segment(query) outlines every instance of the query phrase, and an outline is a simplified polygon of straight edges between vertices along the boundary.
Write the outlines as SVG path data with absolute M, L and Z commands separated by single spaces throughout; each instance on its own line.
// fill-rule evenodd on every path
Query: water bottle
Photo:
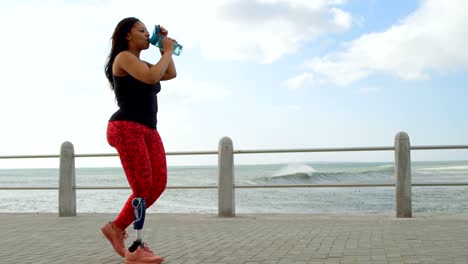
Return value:
M 149 40 L 149 42 L 162 50 L 163 50 L 162 40 L 164 37 L 159 35 L 160 27 L 159 25 L 156 25 L 154 29 L 153 33 Z M 177 43 L 174 43 L 174 49 L 173 54 L 179 56 L 183 49 L 183 46 Z

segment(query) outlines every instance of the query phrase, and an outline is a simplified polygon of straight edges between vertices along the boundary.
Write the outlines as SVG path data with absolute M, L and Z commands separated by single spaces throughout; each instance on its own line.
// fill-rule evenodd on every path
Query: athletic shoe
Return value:
M 149 263 L 156 264 L 162 263 L 165 259 L 161 256 L 155 255 L 153 251 L 152 252 L 146 244 L 147 243 L 143 243 L 133 252 L 127 251 L 125 258 L 125 264 L 145 264 Z
M 125 246 L 124 240 L 128 237 L 127 233 L 124 231 L 120 231 L 116 230 L 113 226 L 113 222 L 109 222 L 107 223 L 101 227 L 101 230 L 104 235 L 109 241 L 113 247 L 114 249 L 120 256 L 125 257 L 127 250 Z

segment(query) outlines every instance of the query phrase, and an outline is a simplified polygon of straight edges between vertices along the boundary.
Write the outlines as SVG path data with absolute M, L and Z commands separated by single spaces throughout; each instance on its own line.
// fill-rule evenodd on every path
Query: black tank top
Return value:
M 115 121 L 120 120 L 136 122 L 147 126 L 156 130 L 158 106 L 157 101 L 157 94 L 161 89 L 160 81 L 155 84 L 147 84 L 136 79 L 130 75 L 127 75 L 122 77 L 113 76 L 114 84 L 114 90 L 119 108 L 119 110 L 112 115 L 109 121 Z

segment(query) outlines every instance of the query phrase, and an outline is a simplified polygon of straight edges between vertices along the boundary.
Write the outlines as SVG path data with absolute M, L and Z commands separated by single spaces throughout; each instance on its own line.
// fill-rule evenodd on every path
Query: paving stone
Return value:
M 409 219 L 399 219 L 389 215 L 356 215 L 270 214 L 242 215 L 232 218 L 221 218 L 208 214 L 148 214 L 145 225 L 144 238 L 151 248 L 165 257 L 168 264 L 294 264 L 319 263 L 326 264 L 426 263 L 449 264 L 468 263 L 468 214 L 417 215 Z M 82 264 L 88 263 L 123 264 L 123 259 L 116 255 L 107 241 L 100 232 L 100 226 L 116 216 L 109 214 L 80 214 L 76 217 L 61 218 L 54 214 L 0 214 L 0 233 L 3 241 L 0 245 L 0 264 L 53 263 Z M 130 237 L 127 242 L 128 246 L 136 235 L 129 228 Z

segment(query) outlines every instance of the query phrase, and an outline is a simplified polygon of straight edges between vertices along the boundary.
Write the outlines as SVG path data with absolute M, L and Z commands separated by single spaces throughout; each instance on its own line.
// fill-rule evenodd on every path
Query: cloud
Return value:
M 307 82 L 308 83 L 312 83 L 314 79 L 312 74 L 308 73 L 304 73 L 302 74 L 291 78 L 286 81 L 286 85 L 288 88 L 293 90 L 301 88 L 305 86 Z
M 347 30 L 351 28 L 352 22 L 352 17 L 349 13 L 337 8 L 331 8 L 330 11 L 332 13 L 333 21 L 332 19 L 332 24 L 336 25 L 337 28 L 343 29 Z
M 212 59 L 243 60 L 265 63 L 271 63 L 285 55 L 296 52 L 303 44 L 316 38 L 325 32 L 348 30 L 351 25 L 351 15 L 335 6 L 343 1 L 310 1 L 288 0 L 265 0 L 261 1 L 241 0 L 236 0 L 220 6 L 216 10 L 217 15 L 216 20 L 211 22 L 210 32 L 216 33 L 201 39 L 200 44 L 205 55 Z
M 442 73 L 461 67 L 466 69 L 468 65 L 468 54 L 465 49 L 468 42 L 468 25 L 466 21 L 466 10 L 468 10 L 468 2 L 461 0 L 442 1 L 434 0 L 424 0 L 416 11 L 383 32 L 365 34 L 345 45 L 345 50 L 330 53 L 323 56 L 310 59 L 305 63 L 309 69 L 308 73 L 313 75 L 319 80 L 325 80 L 338 85 L 348 85 L 377 73 L 386 73 L 403 80 L 429 80 L 433 74 Z
M 109 28 L 109 37 L 112 31 L 111 25 L 115 25 L 122 18 L 128 16 L 136 16 L 144 22 L 150 31 L 155 24 L 162 24 L 169 29 L 171 35 L 188 50 L 196 47 L 200 48 L 204 57 L 214 60 L 223 60 L 246 61 L 265 63 L 272 63 L 287 54 L 294 53 L 308 41 L 312 40 L 327 32 L 337 32 L 350 29 L 353 20 L 349 13 L 339 8 L 346 1 L 330 0 L 318 0 L 314 1 L 304 0 L 216 0 L 194 1 L 189 0 L 157 2 L 149 0 L 140 0 L 132 3 L 122 0 L 110 0 L 96 4 L 86 1 L 73 1 L 65 2 L 68 16 L 67 21 L 74 25 L 90 24 L 82 19 L 78 19 L 78 15 L 85 16 L 87 20 L 95 20 L 99 18 L 96 22 Z M 97 15 L 96 10 L 108 9 L 108 12 Z
M 338 32 L 350 29 L 352 17 L 349 13 L 339 8 L 346 1 L 328 0 L 318 0 L 314 1 L 304 0 L 216 0 L 194 1 L 187 0 L 158 2 L 147 0 L 141 0 L 136 4 L 121 0 L 110 0 L 109 5 L 112 9 L 107 16 L 120 17 L 131 15 L 137 16 L 150 28 L 157 23 L 163 24 L 177 41 L 183 45 L 185 49 L 200 48 L 204 57 L 213 60 L 222 60 L 245 61 L 265 63 L 272 63 L 287 54 L 294 53 L 306 43 L 327 32 Z

